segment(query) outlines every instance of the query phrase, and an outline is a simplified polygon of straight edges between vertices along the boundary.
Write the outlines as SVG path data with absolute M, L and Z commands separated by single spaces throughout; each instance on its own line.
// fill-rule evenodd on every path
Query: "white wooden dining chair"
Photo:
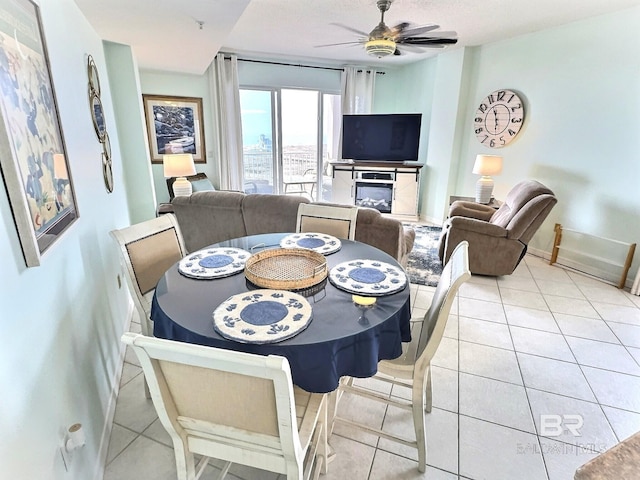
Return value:
M 320 473 L 326 473 L 327 440 L 326 421 L 326 394 L 309 393 L 293 386 L 288 360 L 279 356 L 264 356 L 149 337 L 128 332 L 122 336 L 122 342 L 132 346 L 138 357 L 148 381 L 153 403 L 162 424 L 172 438 L 179 480 L 197 480 L 212 457 L 225 461 L 219 479 L 223 479 L 233 462 L 286 475 L 287 480 L 317 479 Z M 203 455 L 196 466 L 194 455 Z
M 187 254 L 180 229 L 175 216 L 171 214 L 165 214 L 156 218 L 121 229 L 109 232 L 118 244 L 122 262 L 125 266 L 127 284 L 140 319 L 142 334 L 149 336 L 153 336 L 153 326 L 150 316 L 151 302 L 158 282 L 167 269 Z
M 378 372 L 374 378 L 385 382 L 410 388 L 412 392 L 410 401 L 377 393 L 354 385 L 351 377 L 339 386 L 340 393 L 350 393 L 392 405 L 412 411 L 415 434 L 415 440 L 404 438 L 369 426 L 336 416 L 335 421 L 414 448 L 418 449 L 418 470 L 423 473 L 426 468 L 426 433 L 425 412 L 430 412 L 432 404 L 431 375 L 430 367 L 432 359 L 441 341 L 453 301 L 460 286 L 471 277 L 468 264 L 468 242 L 463 241 L 456 248 L 444 268 L 429 309 L 422 320 L 412 322 L 412 342 L 403 345 L 403 354 L 397 359 L 379 361 Z
M 356 222 L 358 209 L 354 206 L 341 206 L 301 203 L 298 208 L 297 219 L 297 232 L 315 232 L 327 234 L 339 238 L 355 240 Z

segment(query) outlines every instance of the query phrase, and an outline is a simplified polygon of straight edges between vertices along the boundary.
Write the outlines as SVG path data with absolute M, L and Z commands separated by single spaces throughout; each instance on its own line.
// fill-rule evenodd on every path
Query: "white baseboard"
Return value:
M 565 258 L 559 255 L 557 261 L 554 265 L 560 268 L 564 268 L 588 276 L 617 287 L 621 277 L 616 277 L 612 272 L 608 272 L 593 266 Z M 528 253 L 543 259 L 549 261 L 552 253 L 541 250 L 529 248 Z M 627 278 L 625 288 L 630 288 L 633 282 Z
M 102 480 L 105 472 L 109 445 L 114 418 L 117 400 L 122 372 L 126 350 L 126 346 L 122 342 L 118 342 L 120 347 L 118 357 L 115 368 L 111 375 L 113 388 L 110 394 L 105 417 L 103 427 L 94 475 L 94 480 Z M 123 327 L 123 332 L 129 331 L 131 322 L 135 313 L 133 300 L 129 299 L 128 309 L 125 321 Z

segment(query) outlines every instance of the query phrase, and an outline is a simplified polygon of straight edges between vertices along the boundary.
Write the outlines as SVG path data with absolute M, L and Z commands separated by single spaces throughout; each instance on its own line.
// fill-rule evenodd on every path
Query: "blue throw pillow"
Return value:
M 208 191 L 214 191 L 215 189 L 210 180 L 205 178 L 206 179 L 202 179 L 196 180 L 191 182 L 193 192 Z

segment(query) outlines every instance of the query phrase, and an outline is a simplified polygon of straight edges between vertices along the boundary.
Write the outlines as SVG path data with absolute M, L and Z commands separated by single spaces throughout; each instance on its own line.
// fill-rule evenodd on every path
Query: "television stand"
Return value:
M 423 165 L 414 163 L 390 162 L 331 162 L 332 170 L 332 202 L 378 209 L 382 214 L 395 217 L 401 220 L 418 221 L 418 195 L 420 170 Z

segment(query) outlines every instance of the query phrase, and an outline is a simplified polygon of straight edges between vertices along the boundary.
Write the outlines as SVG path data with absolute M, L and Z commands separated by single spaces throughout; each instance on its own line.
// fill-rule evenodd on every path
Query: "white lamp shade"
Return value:
M 503 159 L 501 156 L 491 155 L 477 155 L 472 172 L 475 174 L 481 175 L 481 177 L 476 184 L 476 202 L 483 204 L 490 204 L 494 183 L 490 175 L 496 175 L 501 173 L 502 169 L 502 163 Z
M 164 177 L 168 178 L 171 177 L 183 177 L 197 174 L 192 154 L 167 154 L 163 156 Z
M 477 155 L 474 165 L 473 169 L 473 173 L 485 176 L 497 175 L 501 173 L 502 169 L 503 159 L 501 156 L 491 155 Z

